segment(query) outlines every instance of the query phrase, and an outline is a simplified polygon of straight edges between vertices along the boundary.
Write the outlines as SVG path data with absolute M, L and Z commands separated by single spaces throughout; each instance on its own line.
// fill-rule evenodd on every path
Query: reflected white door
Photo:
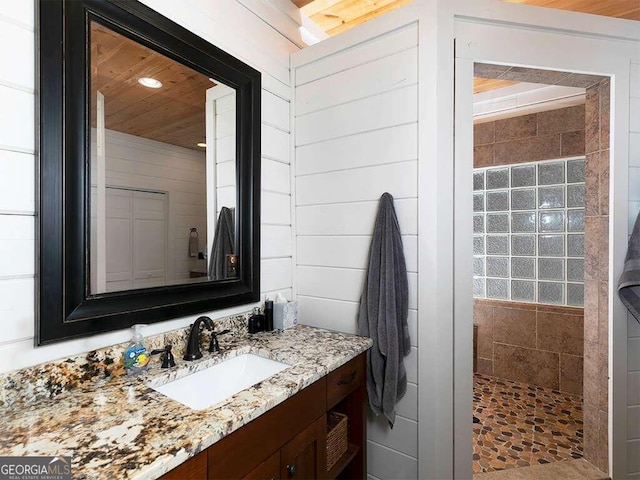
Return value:
M 133 252 L 134 288 L 143 288 L 165 285 L 166 257 L 166 207 L 165 194 L 157 193 L 133 191 Z
M 114 188 L 106 188 L 106 291 L 116 291 L 165 285 L 166 267 L 166 195 L 162 193 L 144 192 Z
M 132 265 L 133 253 L 132 249 L 133 227 L 133 202 L 132 191 L 112 188 L 106 188 L 106 291 L 119 291 L 133 288 L 133 270 Z

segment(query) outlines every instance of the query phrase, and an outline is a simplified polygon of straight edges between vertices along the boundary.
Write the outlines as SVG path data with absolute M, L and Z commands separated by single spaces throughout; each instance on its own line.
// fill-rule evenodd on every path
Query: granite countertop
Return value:
M 72 457 L 73 478 L 96 479 L 101 478 L 151 479 L 157 478 L 285 400 L 369 348 L 371 339 L 299 325 L 289 330 L 252 335 L 236 332 L 220 337 L 221 354 L 209 354 L 203 349 L 204 357 L 198 361 L 186 362 L 176 355 L 177 367 L 169 371 L 160 369 L 158 360 L 154 359 L 148 373 L 137 377 L 115 376 L 80 384 L 54 397 L 27 403 L 22 402 L 6 403 L 0 409 L 3 420 L 0 439 L 0 456 L 52 455 Z M 291 365 L 291 367 L 207 409 L 195 411 L 151 389 L 149 383 L 157 385 L 244 353 L 252 353 Z

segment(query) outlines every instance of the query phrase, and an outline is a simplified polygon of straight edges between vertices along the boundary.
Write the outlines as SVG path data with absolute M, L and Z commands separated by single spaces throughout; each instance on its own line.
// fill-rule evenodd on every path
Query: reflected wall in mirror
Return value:
M 90 178 L 90 290 L 92 294 L 232 278 L 236 276 L 237 255 L 235 251 L 236 163 L 236 90 L 163 55 L 92 20 L 90 24 L 91 165 Z
M 130 327 L 136 323 L 150 323 L 256 302 L 260 295 L 260 170 L 261 76 L 260 72 L 136 0 L 38 0 L 38 116 L 39 120 L 38 177 L 37 341 L 39 345 Z

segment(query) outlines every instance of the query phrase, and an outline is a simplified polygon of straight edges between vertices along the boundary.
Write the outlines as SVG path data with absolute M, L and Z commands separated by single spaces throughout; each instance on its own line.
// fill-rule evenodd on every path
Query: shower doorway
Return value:
M 473 240 L 473 327 L 475 335 L 473 401 L 473 471 L 477 478 L 491 478 L 490 472 L 567 462 L 554 468 L 584 467 L 583 458 L 598 469 L 608 470 L 608 317 L 598 306 L 605 301 L 608 272 L 608 242 L 602 233 L 609 225 L 609 77 L 482 63 L 474 63 L 474 71 Z
M 572 40 L 579 46 L 582 39 L 573 38 L 554 53 L 524 46 L 549 42 L 551 34 L 468 23 L 458 31 L 455 85 L 455 247 L 454 341 L 455 439 L 455 477 L 464 478 L 466 468 L 480 473 L 513 468 L 536 468 L 584 457 L 590 464 L 611 475 L 612 454 L 619 455 L 612 442 L 623 440 L 621 430 L 614 431 L 611 375 L 615 371 L 616 353 L 609 348 L 615 339 L 613 316 L 626 317 L 613 295 L 610 268 L 624 258 L 621 239 L 612 233 L 626 213 L 610 209 L 609 192 L 626 202 L 626 187 L 618 177 L 615 188 L 609 188 L 613 142 L 609 108 L 611 77 L 586 70 L 604 60 L 594 55 L 591 62 L 568 54 Z M 539 133 L 560 136 L 557 156 L 531 159 L 529 163 L 511 151 L 512 161 L 496 164 L 497 157 L 510 155 L 500 143 L 522 140 L 518 138 L 497 138 L 474 145 L 473 116 L 473 77 L 480 74 L 490 81 L 542 83 L 560 87 L 585 88 L 584 139 L 584 232 L 567 231 L 572 207 L 556 205 L 553 209 L 538 203 L 540 190 L 562 190 L 566 202 L 568 189 L 580 182 L 567 183 L 568 160 L 579 160 L 573 155 L 564 155 L 562 149 L 563 126 L 560 120 L 554 128 Z M 496 328 L 495 318 L 499 317 L 499 335 L 492 342 L 491 358 L 482 357 L 485 371 L 473 384 L 473 301 L 474 153 L 489 160 L 481 167 L 485 180 L 502 167 L 508 170 L 507 185 L 498 183 L 481 193 L 492 198 L 494 211 L 483 211 L 485 226 L 493 222 L 491 235 L 507 237 L 494 242 L 492 254 L 476 252 L 485 262 L 476 262 L 475 292 L 476 304 L 485 302 L 492 328 Z M 534 231 L 510 231 L 517 212 L 510 210 L 512 167 L 535 164 L 535 184 L 516 184 L 516 188 L 535 191 L 535 205 L 526 206 Z M 512 271 L 513 235 L 531 235 L 535 243 L 517 247 L 533 249 L 528 257 L 520 249 L 517 262 L 534 264 L 535 277 Z M 585 254 L 583 276 L 576 275 L 576 264 L 568 254 L 569 235 L 582 235 Z M 583 328 L 580 349 L 565 345 L 567 324 L 556 321 L 564 316 L 571 319 L 573 328 Z M 537 162 L 546 159 L 562 170 L 562 180 L 541 180 Z M 562 252 L 556 254 L 549 243 L 541 254 L 540 235 L 564 235 Z M 495 408 L 491 415 L 496 423 L 487 426 L 487 417 L 472 425 L 473 394 L 476 400 L 476 417 L 502 402 L 505 411 Z M 543 231 L 539 225 L 543 214 L 560 222 L 556 232 Z M 567 417 L 552 426 L 554 420 L 541 414 L 562 402 L 566 403 L 557 411 Z M 496 450 L 493 464 L 480 454 L 483 447 Z M 551 145 L 548 139 L 537 140 L 537 147 L 530 147 L 535 154 Z M 580 319 L 578 302 L 584 281 L 584 320 Z M 574 390 L 576 402 L 565 402 L 563 388 Z M 536 385 L 535 376 L 546 372 L 548 385 Z M 579 143 L 579 134 L 566 135 L 566 145 Z M 555 365 L 541 365 L 539 359 L 550 353 Z M 518 367 L 505 367 L 507 358 L 522 360 Z M 512 316 L 494 311 L 515 306 Z M 557 425 L 569 425 L 572 430 L 565 436 Z M 516 299 L 518 305 L 488 304 L 495 302 L 511 302 Z M 535 120 L 535 133 L 546 122 Z M 541 341 L 544 336 L 552 338 L 555 346 Z M 510 415 L 520 408 L 525 416 Z M 575 392 L 581 388 L 584 404 Z M 517 432 L 527 438 L 514 441 Z M 498 206 L 506 198 L 510 206 Z M 493 368 L 487 367 L 486 360 L 494 362 Z M 501 195 L 490 195 L 499 188 Z M 550 210 L 562 209 L 562 215 Z M 554 437 L 562 438 L 561 446 Z M 625 189 L 623 196 L 617 185 Z
M 547 84 L 551 77 L 536 73 L 537 82 L 502 80 L 498 76 L 517 78 L 521 73 L 506 66 L 476 64 L 474 70 L 473 266 L 474 367 L 473 402 L 473 472 L 479 474 L 579 459 L 584 456 L 583 425 L 584 305 L 586 117 L 593 117 L 594 97 L 608 87 L 607 79 L 594 77 L 567 80 L 572 86 Z M 590 196 L 598 198 L 599 183 L 590 178 Z M 591 170 L 599 155 L 590 152 L 588 156 Z M 590 105 L 585 105 L 588 92 Z

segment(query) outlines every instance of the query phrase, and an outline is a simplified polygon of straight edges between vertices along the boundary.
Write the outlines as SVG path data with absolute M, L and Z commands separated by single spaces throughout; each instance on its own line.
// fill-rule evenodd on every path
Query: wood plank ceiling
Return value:
M 407 4 L 413 0 L 292 0 L 303 12 L 323 30 L 332 36 Z M 517 3 L 593 14 L 635 20 L 640 20 L 640 0 L 501 0 L 510 3 Z
M 501 0 L 510 3 L 516 3 L 585 13 L 640 21 L 640 0 Z
M 520 82 L 499 79 L 495 78 L 490 78 L 474 77 L 473 88 L 473 93 L 480 93 L 497 89 L 503 88 L 514 85 L 518 84 Z
M 108 129 L 187 148 L 204 151 L 195 144 L 205 141 L 205 108 L 206 90 L 216 85 L 208 77 L 133 41 L 93 21 L 91 27 L 91 69 L 92 125 L 95 126 L 96 88 L 105 96 L 105 124 Z M 154 89 L 139 85 L 138 78 L 149 77 L 163 82 L 162 88 Z
M 292 0 L 305 14 L 330 36 L 336 35 L 383 14 L 409 3 L 413 0 Z M 640 0 L 501 0 L 510 3 L 518 3 L 536 6 L 566 10 L 640 21 Z M 517 82 L 495 79 L 478 78 L 474 78 L 474 93 L 478 93 L 517 84 Z

